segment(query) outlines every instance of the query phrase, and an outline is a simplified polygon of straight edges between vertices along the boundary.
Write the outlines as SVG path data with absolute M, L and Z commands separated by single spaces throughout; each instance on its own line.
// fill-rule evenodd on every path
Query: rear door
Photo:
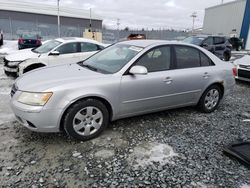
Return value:
M 226 40 L 225 42 L 225 37 L 214 37 L 214 54 L 220 58 L 222 59 L 224 56 L 224 52 L 226 47 L 225 44 Z
M 100 50 L 101 50 L 101 47 L 99 45 L 91 43 L 85 42 L 81 42 L 80 45 L 80 59 L 83 60 L 84 60 L 94 54 Z
M 170 71 L 168 74 L 168 76 L 172 81 L 171 85 L 169 85 L 168 90 L 171 95 L 169 103 L 170 106 L 183 106 L 195 104 L 198 102 L 200 96 L 206 87 L 209 85 L 213 71 L 211 68 L 212 62 L 205 54 L 196 48 L 188 46 L 182 45 L 175 45 L 174 48 L 175 69 Z

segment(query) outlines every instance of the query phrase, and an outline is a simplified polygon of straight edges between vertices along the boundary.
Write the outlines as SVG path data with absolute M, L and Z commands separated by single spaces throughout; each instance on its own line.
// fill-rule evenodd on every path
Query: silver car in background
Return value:
M 16 80 L 11 92 L 11 106 L 19 122 L 32 131 L 45 132 L 58 132 L 64 130 L 72 137 L 81 140 L 87 140 L 98 136 L 106 127 L 110 121 L 133 116 L 186 106 L 198 106 L 201 111 L 208 113 L 214 111 L 218 106 L 221 100 L 231 92 L 234 86 L 235 82 L 233 75 L 233 66 L 220 60 L 216 56 L 204 49 L 193 45 L 174 42 L 147 40 L 136 40 L 117 43 L 103 50 L 82 62 L 71 64 L 45 68 L 28 73 Z

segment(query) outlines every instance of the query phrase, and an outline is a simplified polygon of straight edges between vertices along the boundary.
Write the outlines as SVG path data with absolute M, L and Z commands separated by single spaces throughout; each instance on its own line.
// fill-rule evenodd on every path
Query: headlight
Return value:
M 22 92 L 18 98 L 18 100 L 17 101 L 24 104 L 35 106 L 44 106 L 48 101 L 52 95 L 53 94 L 52 92 L 40 93 L 26 92 Z
M 8 65 L 11 66 L 16 66 L 22 62 L 14 61 L 12 62 L 8 62 Z

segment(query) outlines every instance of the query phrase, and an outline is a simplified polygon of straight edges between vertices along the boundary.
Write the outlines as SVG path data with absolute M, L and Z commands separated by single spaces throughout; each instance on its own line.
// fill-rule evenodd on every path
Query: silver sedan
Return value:
M 94 55 L 88 59 L 82 62 L 71 64 L 44 68 L 27 73 L 16 80 L 11 92 L 11 105 L 18 121 L 30 130 L 40 132 L 58 132 L 64 130 L 71 136 L 80 140 L 86 140 L 91 139 L 99 135 L 107 126 L 110 121 L 133 116 L 186 106 L 198 106 L 200 110 L 207 113 L 212 112 L 217 108 L 221 100 L 231 92 L 235 83 L 233 75 L 233 65 L 222 61 L 212 54 L 204 49 L 193 45 L 174 42 L 147 40 L 138 40 L 136 41 L 127 41 L 115 44 Z

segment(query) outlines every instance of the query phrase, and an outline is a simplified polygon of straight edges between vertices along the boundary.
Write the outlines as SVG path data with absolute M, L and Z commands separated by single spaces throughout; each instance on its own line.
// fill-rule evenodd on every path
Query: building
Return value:
M 18 35 L 25 31 L 26 32 L 36 32 L 41 35 L 43 39 L 53 38 L 58 36 L 57 15 L 57 1 L 54 1 L 54 5 L 46 5 L 42 4 L 34 3 L 21 2 L 17 0 L 5 1 L 7 0 L 0 0 L 0 27 L 4 32 L 4 37 L 7 39 L 14 39 L 18 38 Z M 60 7 L 60 23 L 61 36 L 65 37 L 76 36 L 81 37 L 85 29 L 89 29 L 90 21 L 90 13 L 88 10 L 84 10 L 75 8 Z M 102 29 L 102 19 L 99 17 L 92 13 L 91 16 L 91 21 L 92 29 L 98 31 Z
M 250 27 L 249 29 L 250 21 L 250 0 L 236 0 L 238 1 L 234 1 L 216 6 L 205 9 L 205 15 L 203 27 L 203 33 L 208 34 L 232 36 L 236 36 L 244 39 L 245 47 L 246 49 L 250 49 Z

